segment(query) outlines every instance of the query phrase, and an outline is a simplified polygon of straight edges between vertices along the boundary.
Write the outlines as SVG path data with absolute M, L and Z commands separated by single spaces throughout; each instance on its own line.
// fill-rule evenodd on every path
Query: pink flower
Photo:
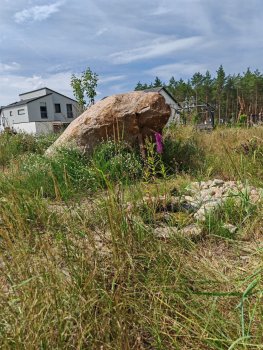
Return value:
M 162 135 L 160 133 L 156 132 L 155 135 L 156 144 L 157 148 L 157 153 L 161 154 L 162 152 L 163 154 L 163 146 Z

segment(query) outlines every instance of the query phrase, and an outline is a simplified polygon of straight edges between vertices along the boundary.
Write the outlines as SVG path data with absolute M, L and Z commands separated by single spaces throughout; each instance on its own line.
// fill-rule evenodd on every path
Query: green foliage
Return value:
M 92 72 L 90 68 L 89 67 L 84 71 L 83 71 L 80 77 L 78 77 L 74 74 L 72 75 L 71 80 L 71 87 L 72 85 L 74 95 L 82 111 L 86 108 L 86 106 L 94 105 L 96 94 L 97 96 L 96 89 L 98 81 L 98 76 L 96 73 Z M 88 101 L 89 102 L 86 101 L 85 96 L 87 97 Z
M 239 124 L 242 125 L 246 125 L 247 123 L 248 118 L 246 114 L 241 114 L 239 120 Z
M 91 158 L 87 157 L 79 151 L 75 149 L 59 149 L 55 156 L 48 158 L 41 154 L 36 154 L 32 153 L 20 158 L 21 164 L 19 168 L 19 176 L 14 175 L 8 178 L 0 178 L 1 185 L 0 193 L 4 194 L 9 192 L 14 186 L 33 195 L 37 194 L 49 198 L 60 200 L 65 200 L 81 193 L 93 193 L 99 189 L 106 187 L 109 181 L 116 182 L 121 182 L 126 184 L 138 178 L 142 175 L 142 162 L 138 153 L 137 153 L 126 144 L 122 142 L 117 143 L 110 141 L 100 145 L 94 152 Z
M 81 111 L 84 111 L 86 103 L 85 98 L 84 90 L 82 82 L 82 79 L 77 77 L 74 73 L 71 78 L 71 86 L 73 90 L 73 93 L 80 107 Z
M 148 89 L 157 87 L 161 87 L 165 85 L 160 79 L 159 77 L 156 77 L 154 83 L 147 84 L 147 83 L 142 84 L 140 81 L 138 82 L 134 90 L 137 91 L 145 90 Z
M 239 98 L 242 98 L 245 108 L 244 112 L 247 116 L 253 114 L 259 117 L 263 106 L 263 75 L 256 69 L 253 73 L 249 68 L 242 74 L 234 75 L 226 75 L 223 67 L 221 64 L 216 72 L 214 78 L 208 70 L 205 74 L 196 71 L 189 80 L 177 79 L 172 75 L 168 83 L 163 82 L 157 77 L 155 81 L 148 84 L 138 83 L 135 90 L 143 90 L 155 86 L 159 86 L 160 83 L 167 88 L 177 101 L 182 102 L 193 96 L 198 103 L 208 103 L 216 107 L 215 116 L 215 120 L 223 119 L 225 123 L 232 123 L 237 122 L 240 109 Z M 203 113 L 203 119 L 209 119 L 208 113 Z M 194 113 L 205 112 L 196 107 Z
M 108 181 L 119 182 L 127 183 L 138 178 L 142 175 L 142 161 L 138 152 L 133 149 L 127 144 L 124 142 L 120 142 L 108 141 L 98 146 L 95 150 L 92 157 L 92 166 L 103 175 L 102 180 L 105 187 L 105 182 L 104 177 L 106 177 Z
M 145 158 L 143 173 L 144 171 L 143 177 L 145 182 L 150 182 L 154 181 L 159 177 L 166 178 L 166 171 L 164 163 L 163 163 L 161 155 L 156 152 L 156 145 L 148 139 L 147 138 L 145 143 L 146 153 L 146 160 Z
M 205 232 L 209 234 L 213 234 L 219 236 L 232 239 L 236 239 L 236 232 L 231 232 L 231 229 L 229 229 L 228 224 L 232 225 L 238 229 L 241 229 L 244 225 L 248 225 L 254 217 L 256 210 L 256 206 L 250 202 L 249 197 L 244 193 L 240 192 L 237 196 L 231 197 L 224 203 L 216 209 L 206 214 L 206 219 L 204 224 Z
M 12 134 L 5 132 L 0 135 L 0 165 L 4 168 L 10 164 L 10 162 L 16 159 L 23 154 L 32 153 L 43 154 L 48 147 L 54 142 L 58 135 L 54 134 L 36 136 L 28 134 L 20 133 L 16 134 Z
M 35 154 L 31 154 L 23 158 L 19 170 L 19 178 L 15 176 L 3 181 L 2 192 L 6 192 L 9 188 L 8 183 L 12 183 L 12 185 L 34 195 L 43 195 L 41 196 L 60 200 L 64 200 L 69 198 L 81 191 L 86 192 L 97 189 L 95 178 L 91 171 L 89 171 L 88 164 L 88 160 L 76 150 L 72 149 L 62 149 L 54 156 L 56 157 L 48 158 L 43 155 Z
M 196 139 L 192 138 L 188 139 L 182 139 L 178 137 L 167 136 L 164 140 L 164 152 L 162 155 L 162 159 L 165 166 L 168 172 L 168 173 L 181 172 L 189 172 L 194 173 L 200 169 L 201 162 L 202 156 L 202 150 L 199 146 Z
M 160 79 L 159 77 L 156 77 L 154 83 L 153 82 L 153 87 L 160 87 L 164 86 L 164 84 Z

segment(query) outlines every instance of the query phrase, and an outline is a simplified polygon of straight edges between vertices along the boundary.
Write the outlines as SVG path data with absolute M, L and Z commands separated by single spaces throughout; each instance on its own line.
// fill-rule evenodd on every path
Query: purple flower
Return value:
M 157 148 L 157 153 L 161 154 L 162 152 L 163 154 L 163 146 L 162 135 L 160 133 L 156 132 L 155 135 L 156 144 Z

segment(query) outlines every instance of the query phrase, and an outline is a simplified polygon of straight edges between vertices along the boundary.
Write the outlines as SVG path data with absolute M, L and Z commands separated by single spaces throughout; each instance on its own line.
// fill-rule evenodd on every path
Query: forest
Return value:
M 208 69 L 205 74 L 197 72 L 188 80 L 178 79 L 177 81 L 173 75 L 168 82 L 163 82 L 159 77 L 155 77 L 155 81 L 148 84 L 144 83 L 138 82 L 135 88 L 136 91 L 143 90 L 155 87 L 165 86 L 177 101 L 182 105 L 187 101 L 192 103 L 192 106 L 210 103 L 215 109 L 216 122 L 220 124 L 232 124 L 236 123 L 253 125 L 255 123 L 261 123 L 263 120 L 263 74 L 257 69 L 253 72 L 249 67 L 245 72 L 237 74 L 227 75 L 222 65 L 219 66 L 214 78 Z M 206 113 L 202 113 L 201 109 L 197 107 L 192 109 L 190 117 L 193 122 L 203 118 Z

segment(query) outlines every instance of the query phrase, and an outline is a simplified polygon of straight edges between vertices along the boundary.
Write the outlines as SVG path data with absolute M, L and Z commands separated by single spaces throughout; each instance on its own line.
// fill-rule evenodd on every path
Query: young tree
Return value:
M 74 74 L 72 74 L 71 79 L 71 86 L 73 90 L 73 93 L 80 107 L 80 112 L 82 112 L 86 109 L 85 108 L 86 103 L 84 95 L 84 90 L 82 86 L 82 82 L 81 78 L 79 78 Z
M 80 77 L 78 77 L 74 74 L 72 75 L 71 80 L 71 87 L 72 85 L 74 95 L 81 108 L 81 111 L 84 111 L 87 105 L 88 106 L 93 105 L 95 102 L 95 98 L 97 94 L 96 89 L 98 81 L 98 76 L 96 73 L 92 72 L 90 68 L 89 67 L 84 71 L 83 71 Z M 89 102 L 86 101 L 85 96 L 85 94 L 88 101 Z
M 96 91 L 98 80 L 98 75 L 94 72 L 92 72 L 90 68 L 87 68 L 85 72 L 84 70 L 82 77 L 83 87 L 85 92 L 88 99 L 88 105 L 93 105 L 95 102 L 95 98 L 97 94 Z

